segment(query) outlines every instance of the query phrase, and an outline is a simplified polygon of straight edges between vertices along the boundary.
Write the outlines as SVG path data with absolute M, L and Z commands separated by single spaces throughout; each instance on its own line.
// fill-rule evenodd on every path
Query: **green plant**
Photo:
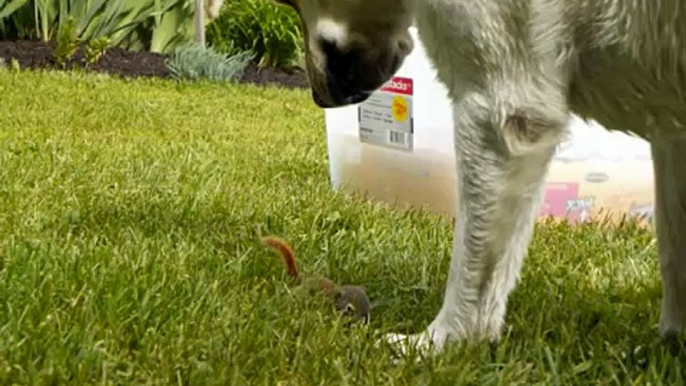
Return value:
M 11 58 L 10 61 L 10 70 L 14 72 L 18 72 L 21 70 L 21 66 L 19 61 L 15 58 Z
M 84 54 L 87 66 L 91 66 L 95 64 L 105 53 L 108 48 L 110 43 L 110 39 L 106 37 L 101 37 L 88 41 L 84 50 Z
M 24 6 L 30 0 L 11 0 L 7 2 L 0 3 L 0 20 L 1 20 L 11 15 L 16 12 Z
M 230 55 L 218 53 L 209 48 L 204 47 L 198 44 L 192 43 L 178 50 L 167 59 L 167 66 L 175 79 L 180 80 L 194 80 L 205 79 L 218 82 L 233 81 L 237 79 L 242 75 L 245 68 L 255 56 L 249 52 L 241 52 Z
M 142 49 L 160 52 L 172 50 L 176 45 L 192 40 L 192 20 L 193 6 L 189 0 L 35 0 L 40 22 L 41 36 L 46 40 L 50 39 L 54 26 L 59 27 L 70 15 L 79 21 L 78 27 L 79 37 L 84 41 L 106 36 L 111 39 L 111 44 L 131 49 Z
M 0 36 L 15 37 L 25 36 L 38 37 L 45 41 L 53 40 L 62 26 L 70 18 L 75 19 L 78 38 L 83 42 L 107 36 L 110 40 L 110 45 L 135 50 L 149 50 L 155 52 L 172 52 L 178 47 L 192 41 L 194 35 L 193 22 L 194 2 L 187 0 L 11 0 L 9 4 L 0 5 Z
M 27 5 L 30 0 L 14 0 L 6 1 L 0 1 L 0 39 L 36 39 L 37 37 L 33 23 L 35 19 L 31 7 Z
M 236 51 L 254 51 L 259 67 L 277 67 L 286 69 L 300 65 L 303 53 L 302 44 L 302 33 L 297 15 L 292 9 L 276 4 L 271 0 L 233 0 L 225 3 L 218 18 L 207 25 L 207 41 L 209 45 L 219 52 L 232 53 Z
M 56 64 L 60 67 L 65 67 L 68 60 L 76 53 L 79 43 L 76 22 L 73 17 L 69 17 L 65 23 L 61 25 L 57 33 L 56 46 L 53 54 Z

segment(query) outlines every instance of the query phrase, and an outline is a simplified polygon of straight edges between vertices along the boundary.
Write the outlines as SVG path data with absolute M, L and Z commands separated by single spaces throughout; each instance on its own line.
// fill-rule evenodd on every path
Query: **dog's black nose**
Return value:
M 320 41 L 321 48 L 327 60 L 327 70 L 336 76 L 345 74 L 351 66 L 355 64 L 356 59 L 359 60 L 359 59 L 353 49 L 341 49 L 336 42 L 322 38 Z
M 327 87 L 331 96 L 337 104 L 354 104 L 363 101 L 369 97 L 370 93 L 364 89 L 365 85 L 364 78 L 365 74 L 362 70 L 362 57 L 360 53 L 354 49 L 342 49 L 338 47 L 336 43 L 325 39 L 320 39 L 321 48 L 326 58 Z

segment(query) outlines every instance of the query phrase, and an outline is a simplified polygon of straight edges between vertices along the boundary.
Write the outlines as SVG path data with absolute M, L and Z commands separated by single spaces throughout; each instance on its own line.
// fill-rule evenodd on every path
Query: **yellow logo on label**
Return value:
M 408 115 L 409 109 L 406 99 L 401 96 L 397 96 L 393 98 L 391 107 L 392 111 L 393 117 L 397 122 L 402 122 L 406 120 Z

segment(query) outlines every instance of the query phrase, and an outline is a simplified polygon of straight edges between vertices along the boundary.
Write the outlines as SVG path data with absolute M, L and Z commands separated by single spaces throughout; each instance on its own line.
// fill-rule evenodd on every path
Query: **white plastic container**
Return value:
M 426 208 L 434 212 L 452 216 L 455 212 L 457 199 L 452 110 L 445 87 L 439 82 L 414 29 L 415 49 L 389 83 L 362 104 L 340 108 L 329 109 L 325 112 L 331 179 L 334 188 L 365 193 L 370 198 L 388 202 Z M 625 214 L 651 216 L 653 207 L 653 173 L 649 144 L 642 139 L 618 132 L 609 132 L 594 122 L 586 122 L 574 116 L 570 124 L 570 140 L 560 147 L 550 168 L 541 216 L 566 217 L 573 221 L 583 221 L 601 213 L 615 216 Z

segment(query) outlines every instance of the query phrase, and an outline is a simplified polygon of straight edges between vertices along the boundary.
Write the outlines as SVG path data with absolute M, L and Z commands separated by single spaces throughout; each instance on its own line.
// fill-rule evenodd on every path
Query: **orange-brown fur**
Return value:
M 299 278 L 295 262 L 294 254 L 292 249 L 286 242 L 279 238 L 274 236 L 265 236 L 262 240 L 266 245 L 277 251 L 282 258 L 287 268 L 287 271 L 290 277 L 295 280 L 298 280 Z

